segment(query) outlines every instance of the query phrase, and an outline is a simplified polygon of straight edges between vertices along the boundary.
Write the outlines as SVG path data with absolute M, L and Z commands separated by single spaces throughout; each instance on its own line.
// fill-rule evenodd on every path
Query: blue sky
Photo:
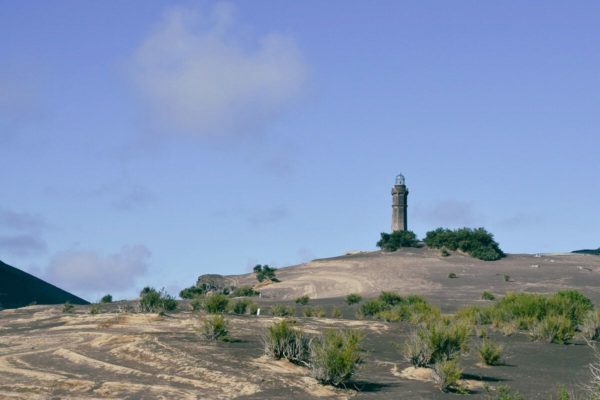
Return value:
M 357 1 L 300 2 L 44 1 L 0 1 L 0 183 L 0 259 L 92 300 L 107 292 L 119 297 L 135 295 L 145 284 L 165 288 L 174 294 L 204 273 L 244 273 L 257 263 L 284 266 L 359 249 L 372 250 L 380 232 L 390 230 L 390 189 L 398 172 L 405 174 L 409 190 L 409 227 L 420 236 L 437 227 L 485 226 L 508 252 L 566 251 L 600 246 L 600 185 L 596 184 L 600 166 L 600 6 L 597 2 Z

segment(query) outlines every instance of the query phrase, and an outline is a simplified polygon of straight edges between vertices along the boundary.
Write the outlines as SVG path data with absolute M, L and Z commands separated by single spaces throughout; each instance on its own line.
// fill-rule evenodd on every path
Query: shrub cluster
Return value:
M 460 383 L 460 379 L 462 375 L 462 370 L 458 364 L 458 360 L 447 360 L 436 363 L 433 367 L 434 372 L 433 376 L 440 390 L 444 392 L 448 392 L 450 391 L 464 393 L 466 394 L 467 392 Z
M 264 337 L 265 353 L 272 358 L 279 359 L 283 358 L 297 364 L 308 365 L 310 354 L 310 339 L 299 331 L 293 327 L 292 323 L 286 320 L 282 320 L 273 324 L 268 328 Z
M 351 305 L 360 303 L 362 300 L 362 296 L 358 295 L 360 294 L 351 293 L 346 296 L 345 300 L 348 305 Z
M 212 295 L 208 296 L 203 303 L 202 308 L 210 314 L 221 314 L 228 310 L 227 309 L 229 305 L 229 298 L 222 294 L 217 293 Z
M 204 337 L 208 340 L 227 340 L 229 336 L 228 326 L 228 322 L 223 315 L 219 314 L 218 315 L 208 316 L 204 321 L 202 329 L 202 333 Z
M 414 323 L 442 315 L 440 310 L 428 304 L 423 297 L 416 295 L 402 296 L 395 292 L 384 292 L 380 294 L 378 298 L 365 301 L 360 307 L 359 313 L 361 317 L 373 317 L 383 319 L 389 322 L 404 321 L 410 321 Z
M 112 295 L 110 294 L 106 294 L 101 298 L 100 303 L 112 303 L 113 299 Z
M 265 353 L 272 358 L 279 359 L 283 358 L 297 364 L 303 365 L 309 368 L 313 376 L 321 383 L 337 386 L 342 385 L 349 380 L 361 362 L 360 353 L 360 343 L 363 335 L 352 331 L 326 330 L 321 337 L 311 338 L 296 329 L 290 321 L 283 320 L 275 323 L 267 329 L 264 339 Z
M 416 234 L 411 231 L 408 230 L 404 231 L 395 231 L 391 233 L 381 233 L 381 239 L 375 245 L 385 251 L 395 251 L 403 247 L 417 247 L 419 243 Z
M 90 305 L 90 314 L 99 314 L 101 310 L 100 305 L 101 304 L 95 303 Z
M 167 294 L 164 288 L 159 291 L 151 287 L 145 287 L 141 292 L 139 306 L 141 312 L 156 312 L 161 313 L 173 311 L 177 309 L 177 302 L 171 295 Z
M 349 380 L 356 370 L 361 361 L 360 354 L 360 343 L 362 339 L 362 335 L 354 331 L 326 330 L 321 337 L 313 341 L 311 348 L 310 366 L 313 377 L 321 383 L 336 386 L 342 385 Z
M 427 232 L 424 242 L 428 247 L 433 248 L 454 250 L 460 250 L 467 253 L 473 257 L 486 261 L 492 261 L 497 260 L 505 256 L 498 244 L 493 238 L 493 235 L 482 228 L 473 229 L 469 228 L 463 228 L 454 230 L 439 228 L 435 230 Z
M 291 306 L 287 306 L 279 304 L 274 304 L 271 308 L 271 314 L 274 316 L 278 316 L 282 317 L 293 316 L 297 313 L 296 312 L 295 308 Z
M 243 287 L 236 288 L 231 292 L 232 297 L 250 297 L 257 296 L 261 293 L 257 291 L 256 291 L 250 286 L 241 286 Z
M 308 295 L 304 295 L 295 299 L 295 303 L 297 304 L 304 305 L 308 304 L 310 298 Z
M 319 306 L 315 306 L 317 307 L 307 307 L 303 309 L 303 313 L 305 317 L 315 317 L 320 318 L 325 317 L 325 312 L 323 308 Z
M 502 363 L 502 359 L 503 347 L 496 343 L 489 340 L 484 340 L 478 348 L 478 353 L 482 361 L 487 365 L 498 365 Z
M 192 299 L 196 297 L 204 295 L 206 293 L 206 289 L 204 287 L 194 286 L 190 286 L 190 287 L 182 289 L 179 294 L 179 297 L 183 299 Z
M 579 329 L 585 337 L 591 338 L 596 337 L 596 327 L 600 327 L 600 315 L 595 316 L 591 300 L 576 290 L 565 290 L 549 295 L 529 293 L 509 293 L 492 306 L 482 308 L 474 306 L 462 308 L 455 317 L 480 325 L 491 324 L 506 334 L 510 334 L 518 330 L 528 331 L 535 340 L 542 340 L 555 343 L 568 343 Z
M 64 303 L 62 311 L 64 313 L 74 313 L 75 309 L 74 305 L 68 301 Z
M 468 339 L 472 326 L 464 321 L 452 321 L 442 318 L 437 318 L 423 324 L 412 334 L 405 347 L 405 356 L 414 366 L 421 367 L 430 367 L 437 363 L 455 359 L 462 351 L 466 351 L 468 347 Z
M 270 280 L 274 282 L 278 282 L 275 273 L 276 268 L 272 268 L 267 265 L 263 265 L 257 264 L 253 269 L 256 275 L 257 281 L 262 282 L 266 280 Z
M 239 300 L 232 303 L 230 303 L 229 308 L 230 312 L 231 312 L 238 315 L 242 315 L 246 313 L 246 312 L 253 303 L 249 300 L 245 299 L 243 300 Z

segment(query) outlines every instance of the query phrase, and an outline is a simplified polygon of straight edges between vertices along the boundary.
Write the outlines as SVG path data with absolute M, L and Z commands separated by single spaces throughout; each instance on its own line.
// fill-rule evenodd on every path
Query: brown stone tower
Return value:
M 405 184 L 405 177 L 400 173 L 396 178 L 395 184 L 392 189 L 392 231 L 407 231 L 407 198 L 409 191 Z

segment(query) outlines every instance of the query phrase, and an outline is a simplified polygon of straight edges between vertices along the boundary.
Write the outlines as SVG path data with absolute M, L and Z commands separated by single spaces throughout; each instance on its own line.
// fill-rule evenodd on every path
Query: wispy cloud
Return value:
M 151 254 L 149 250 L 142 245 L 124 246 L 119 252 L 109 255 L 104 255 L 94 251 L 86 250 L 73 250 L 61 252 L 53 256 L 45 271 L 45 277 L 51 282 L 67 290 L 93 295 L 104 292 L 116 292 L 129 289 L 136 283 L 137 279 L 145 275 L 148 269 L 148 260 Z
M 42 217 L 38 215 L 4 209 L 0 209 L 0 227 L 18 230 L 40 230 L 46 227 L 46 223 Z
M 47 224 L 41 216 L 24 212 L 19 212 L 6 209 L 0 209 L 0 250 L 4 253 L 19 257 L 25 257 L 43 254 L 46 250 L 46 243 L 43 239 L 42 233 L 47 228 Z
M 220 136 L 245 132 L 277 115 L 288 102 L 298 96 L 307 77 L 307 68 L 294 40 L 289 36 L 277 33 L 271 33 L 261 36 L 241 32 L 237 25 L 235 7 L 228 3 L 218 3 L 209 12 L 203 13 L 196 9 L 174 8 L 166 12 L 164 19 L 155 31 L 147 37 L 135 52 L 132 63 L 132 75 L 143 100 L 149 108 L 151 117 L 158 117 L 163 130 L 197 136 Z
M 0 252 L 16 256 L 24 257 L 41 254 L 46 251 L 46 244 L 39 235 L 31 234 L 18 234 L 16 235 L 12 235 L 0 236 Z

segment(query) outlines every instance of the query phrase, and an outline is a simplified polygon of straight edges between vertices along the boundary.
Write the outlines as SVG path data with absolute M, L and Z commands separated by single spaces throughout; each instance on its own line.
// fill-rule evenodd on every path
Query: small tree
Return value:
M 161 313 L 177 310 L 177 301 L 163 289 L 159 291 L 151 287 L 145 287 L 140 294 L 140 310 L 143 312 L 157 312 Z
M 257 264 L 253 269 L 259 282 L 262 282 L 268 279 L 274 282 L 278 281 L 275 274 L 275 268 L 272 268 L 267 265 L 263 265 Z
M 180 291 L 179 296 L 183 299 L 192 299 L 195 297 L 203 295 L 206 291 L 205 287 L 191 286 Z
M 113 300 L 113 298 L 111 294 L 107 294 L 103 296 L 100 301 L 102 303 L 111 303 Z
M 408 231 L 395 231 L 390 234 L 381 232 L 381 238 L 376 245 L 385 251 L 394 251 L 402 247 L 418 247 L 418 242 L 417 237 L 415 233 L 407 230 Z

